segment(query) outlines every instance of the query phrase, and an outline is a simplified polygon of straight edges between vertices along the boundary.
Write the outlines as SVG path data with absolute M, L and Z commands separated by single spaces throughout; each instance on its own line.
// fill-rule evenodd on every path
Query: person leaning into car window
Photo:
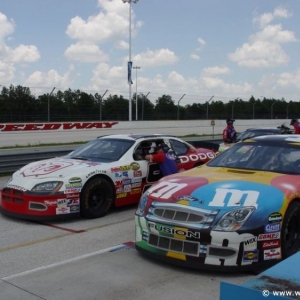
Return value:
M 227 118 L 229 119 L 226 120 L 227 125 L 225 129 L 223 131 L 223 139 L 224 143 L 231 143 L 235 142 L 236 136 L 236 132 L 234 127 L 233 124 L 236 121 L 232 119 Z
M 296 119 L 292 119 L 290 123 L 290 126 L 291 124 L 294 128 L 294 134 L 300 134 L 300 124 L 298 120 Z
M 155 162 L 160 164 L 159 165 L 162 175 L 165 176 L 173 174 L 178 173 L 176 162 L 175 163 L 176 158 L 173 151 L 165 144 L 163 143 L 158 145 L 155 149 L 153 148 L 152 147 L 149 152 L 155 151 L 151 154 L 146 154 L 145 159 L 151 162 Z

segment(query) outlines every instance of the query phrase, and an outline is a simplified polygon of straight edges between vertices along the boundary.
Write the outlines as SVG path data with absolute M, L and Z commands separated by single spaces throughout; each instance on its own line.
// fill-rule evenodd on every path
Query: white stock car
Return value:
M 2 214 L 9 216 L 33 220 L 42 220 L 70 216 L 80 215 L 87 218 L 96 218 L 104 216 L 113 205 L 117 207 L 137 203 L 143 193 L 154 183 L 162 177 L 158 164 L 146 161 L 144 157 L 148 152 L 152 143 L 158 144 L 164 142 L 173 150 L 177 157 L 177 164 L 179 172 L 187 170 L 205 163 L 217 155 L 215 150 L 203 148 L 196 148 L 182 139 L 173 136 L 157 134 L 125 134 L 103 136 L 93 140 L 81 146 L 67 155 L 31 163 L 16 171 L 2 189 L 0 207 Z

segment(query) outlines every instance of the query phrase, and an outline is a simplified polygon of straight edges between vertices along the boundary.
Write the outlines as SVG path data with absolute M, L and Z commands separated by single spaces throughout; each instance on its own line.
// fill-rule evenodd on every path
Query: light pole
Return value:
M 55 89 L 55 87 L 54 87 L 48 97 L 48 122 L 50 122 L 50 98 L 53 93 Z
M 142 119 L 143 121 L 144 111 L 144 100 L 148 98 L 147 97 L 150 93 L 149 91 L 146 96 L 143 97 L 142 108 Z
M 137 77 L 137 70 L 141 68 L 142 67 L 136 66 L 132 68 L 136 70 L 136 120 L 138 120 L 138 103 L 137 88 L 137 82 L 138 84 Z
M 109 90 L 106 90 L 99 100 L 99 120 L 102 121 L 102 102 L 103 98 L 108 91 Z
M 177 107 L 177 120 L 179 120 L 179 104 L 182 99 L 185 95 L 184 93 L 183 96 L 179 99 Z
M 131 76 L 131 69 L 132 65 L 131 56 L 131 9 L 132 3 L 136 3 L 139 1 L 137 0 L 122 0 L 124 4 L 125 3 L 129 2 L 129 52 L 128 71 L 128 75 L 129 93 L 129 121 L 132 121 L 132 107 L 131 90 L 131 83 L 132 85 Z
M 207 112 L 206 110 L 207 120 L 208 118 L 208 110 L 209 102 L 213 99 L 214 95 L 206 102 L 207 106 Z

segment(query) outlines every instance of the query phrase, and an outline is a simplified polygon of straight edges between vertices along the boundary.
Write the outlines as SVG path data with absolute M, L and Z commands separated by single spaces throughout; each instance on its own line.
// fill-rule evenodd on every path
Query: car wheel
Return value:
M 300 245 L 300 203 L 298 202 L 293 202 L 288 208 L 285 215 L 283 222 L 281 231 L 282 253 L 282 258 L 284 259 L 298 252 Z
M 96 218 L 103 217 L 110 209 L 113 203 L 114 199 L 114 194 L 113 187 L 107 179 L 101 178 L 95 178 L 90 180 L 84 188 L 81 195 L 80 207 L 81 215 L 86 218 Z

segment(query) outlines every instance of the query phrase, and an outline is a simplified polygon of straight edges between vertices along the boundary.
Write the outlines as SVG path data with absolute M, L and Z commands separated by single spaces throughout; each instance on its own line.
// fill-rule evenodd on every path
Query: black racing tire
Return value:
M 114 192 L 113 187 L 107 179 L 97 177 L 99 178 L 94 178 L 89 181 L 85 186 L 81 194 L 80 205 L 80 211 L 82 217 L 91 219 L 95 218 L 99 218 L 104 216 L 108 213 L 111 208 L 114 201 Z
M 284 218 L 281 231 L 281 240 L 282 258 L 284 259 L 294 254 L 299 251 L 300 243 L 300 202 L 296 201 L 291 203 L 286 212 Z

